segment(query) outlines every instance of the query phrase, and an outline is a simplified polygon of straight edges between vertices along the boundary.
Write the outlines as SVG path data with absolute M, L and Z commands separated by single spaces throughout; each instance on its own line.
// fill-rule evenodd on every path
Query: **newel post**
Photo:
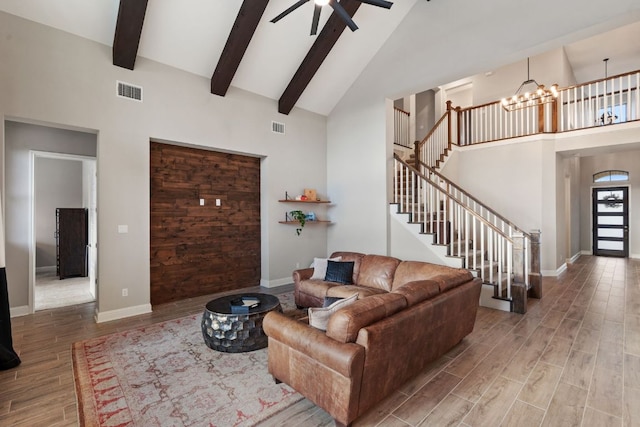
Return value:
M 544 133 L 545 127 L 545 111 L 544 104 L 539 104 L 538 107 L 538 133 Z
M 529 297 L 538 299 L 542 299 L 542 278 L 540 270 L 540 240 L 541 230 L 532 230 L 530 233 L 530 249 L 531 263 L 529 279 L 530 287 L 529 292 Z
M 513 278 L 511 286 L 512 306 L 512 310 L 517 313 L 524 314 L 527 310 L 527 293 L 526 284 L 524 278 L 524 258 L 524 234 L 520 232 L 514 232 L 511 234 L 512 242 L 512 258 Z
M 415 141 L 414 144 L 414 162 L 415 162 L 414 166 L 416 170 L 420 171 L 420 153 L 421 141 Z
M 551 132 L 553 133 L 557 133 L 558 131 L 558 102 L 557 98 L 554 98 L 552 102 L 552 110 L 551 115 L 552 113 L 551 122 Z
M 452 123 L 451 116 L 453 107 L 452 106 L 452 101 L 448 100 L 446 103 L 447 117 L 448 129 L 447 133 L 448 137 L 448 147 L 446 147 L 450 150 L 451 148 L 453 139 L 452 138 Z

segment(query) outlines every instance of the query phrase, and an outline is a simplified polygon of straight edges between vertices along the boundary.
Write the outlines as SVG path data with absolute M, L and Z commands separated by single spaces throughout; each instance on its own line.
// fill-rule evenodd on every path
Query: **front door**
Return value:
M 628 187 L 607 187 L 605 188 L 593 188 L 592 192 L 593 226 L 593 255 L 601 256 L 628 257 L 628 238 L 629 232 L 628 228 L 629 224 L 628 205 Z

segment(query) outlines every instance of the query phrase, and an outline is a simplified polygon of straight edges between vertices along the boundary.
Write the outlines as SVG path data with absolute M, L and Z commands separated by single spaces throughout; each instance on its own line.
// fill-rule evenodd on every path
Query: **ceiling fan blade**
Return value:
M 340 4 L 340 3 L 335 0 L 331 0 L 329 3 L 332 8 L 333 8 L 335 13 L 340 16 L 345 23 L 352 31 L 357 31 L 358 27 L 352 19 L 351 17 Z
M 364 3 L 388 9 L 390 9 L 393 4 L 394 3 L 384 0 L 360 0 L 362 4 L 363 3 Z
M 275 23 L 293 11 L 309 1 L 310 0 L 299 0 L 299 1 L 271 20 L 270 22 Z
M 322 7 L 323 6 L 316 3 L 314 8 L 314 12 L 313 17 L 311 29 L 311 35 L 316 35 L 318 27 Z

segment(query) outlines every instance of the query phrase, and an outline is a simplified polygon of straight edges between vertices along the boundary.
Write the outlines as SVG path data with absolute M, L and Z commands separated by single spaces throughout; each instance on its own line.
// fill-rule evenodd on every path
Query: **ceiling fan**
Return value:
M 324 5 L 329 4 L 338 16 L 340 16 L 347 26 L 353 31 L 357 30 L 359 28 L 342 6 L 338 0 L 314 0 L 314 10 L 310 35 L 316 35 L 321 11 Z M 289 14 L 298 8 L 311 0 L 299 0 L 294 4 L 283 12 L 271 20 L 270 22 L 275 23 Z M 390 9 L 393 3 L 385 0 L 359 0 L 360 2 L 388 9 Z

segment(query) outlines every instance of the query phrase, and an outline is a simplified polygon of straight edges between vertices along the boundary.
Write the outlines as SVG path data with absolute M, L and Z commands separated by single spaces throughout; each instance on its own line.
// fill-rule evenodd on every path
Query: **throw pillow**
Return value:
M 313 275 L 312 275 L 311 279 L 315 279 L 324 280 L 325 278 L 327 268 L 327 264 L 329 260 L 334 261 L 340 261 L 342 257 L 337 257 L 333 258 L 315 258 L 312 266 L 314 269 Z
M 343 297 L 333 297 L 325 296 L 324 299 L 323 303 L 323 307 L 328 307 L 337 301 L 344 299 Z
M 354 261 L 348 262 L 335 262 L 328 259 L 327 271 L 324 280 L 327 281 L 340 283 L 345 284 L 352 284 L 353 271 L 354 265 Z
M 325 331 L 330 317 L 335 312 L 351 304 L 357 300 L 358 296 L 357 293 L 349 297 L 341 299 L 326 307 L 321 308 L 313 307 L 309 308 L 308 311 L 309 325 L 315 328 Z

